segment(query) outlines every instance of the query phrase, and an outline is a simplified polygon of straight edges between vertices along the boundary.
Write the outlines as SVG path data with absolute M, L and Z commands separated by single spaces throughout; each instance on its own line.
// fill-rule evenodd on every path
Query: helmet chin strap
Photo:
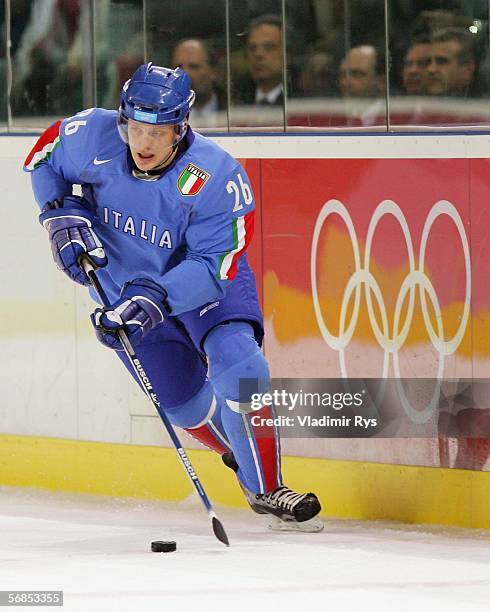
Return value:
M 180 142 L 180 140 L 179 140 L 169 147 L 170 148 L 170 152 L 168 156 L 155 168 L 154 169 L 164 168 L 171 163 L 176 154 L 178 146 Z
M 158 173 L 159 171 L 163 171 L 166 167 L 170 165 L 175 157 L 180 143 L 182 141 L 182 137 L 178 137 L 177 134 L 173 144 L 168 146 L 163 150 L 170 149 L 169 153 L 165 159 L 161 163 L 154 167 L 150 169 L 146 172 L 138 168 L 142 174 L 153 173 Z M 135 161 L 136 167 L 138 167 L 136 163 Z
M 187 133 L 188 125 L 188 117 L 180 125 L 180 130 L 181 134 L 176 133 L 173 144 L 166 148 L 170 149 L 169 155 L 157 166 L 151 169 L 151 171 L 155 171 L 162 170 L 172 162 L 177 152 L 178 147 Z
M 184 137 L 187 130 L 182 129 L 184 135 L 180 136 L 176 133 L 173 144 L 166 148 L 170 149 L 169 155 L 154 169 L 163 168 L 169 164 L 175 155 L 177 151 L 178 146 Z

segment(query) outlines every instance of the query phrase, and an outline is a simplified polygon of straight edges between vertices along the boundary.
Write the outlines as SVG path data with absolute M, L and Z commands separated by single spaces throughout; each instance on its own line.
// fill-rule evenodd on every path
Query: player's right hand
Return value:
M 154 327 L 164 322 L 170 312 L 170 308 L 167 302 L 167 293 L 165 289 L 150 279 L 138 278 L 125 284 L 121 292 L 120 298 L 111 307 L 98 308 L 90 315 L 98 340 L 107 347 L 117 350 L 124 350 L 119 337 L 119 330 L 125 330 L 132 345 L 136 346 Z
M 99 268 L 107 266 L 108 261 L 102 243 L 93 229 L 94 217 L 89 209 L 90 204 L 84 198 L 77 196 L 65 196 L 61 202 L 57 201 L 55 205 L 50 203 L 43 210 L 39 218 L 40 223 L 47 229 L 51 243 L 52 254 L 57 267 L 70 277 L 74 281 L 88 287 L 91 283 L 79 264 L 80 258 L 84 254 L 89 256 L 95 267 Z

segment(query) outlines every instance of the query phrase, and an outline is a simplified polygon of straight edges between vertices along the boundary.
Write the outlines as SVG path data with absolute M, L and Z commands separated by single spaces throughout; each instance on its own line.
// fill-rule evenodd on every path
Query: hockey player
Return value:
M 249 180 L 242 166 L 216 144 L 191 130 L 188 119 L 194 98 L 190 78 L 183 70 L 158 67 L 150 62 L 141 66 L 123 86 L 119 112 L 97 108 L 86 110 L 48 127 L 27 157 L 24 167 L 31 175 L 34 194 L 41 211 L 40 221 L 49 234 L 53 256 L 57 266 L 73 280 L 86 286 L 91 284 L 79 264 L 80 256 L 86 253 L 98 269 L 98 275 L 112 306 L 96 309 L 91 318 L 98 340 L 113 349 L 133 375 L 117 336 L 118 329 L 124 328 L 171 422 L 221 454 L 226 465 L 234 469 L 252 510 L 275 517 L 276 527 L 318 531 L 323 525 L 317 516 L 321 507 L 315 494 L 294 492 L 282 483 L 278 432 L 272 428 L 260 431 L 251 425 L 251 397 L 241 391 L 239 379 L 257 379 L 260 390 L 265 391 L 269 383 L 268 365 L 261 350 L 263 325 L 253 273 L 247 263 L 246 250 L 253 234 L 254 199 Z M 82 185 L 83 197 L 73 195 L 73 185 Z M 272 406 L 264 406 L 259 414 L 272 417 Z

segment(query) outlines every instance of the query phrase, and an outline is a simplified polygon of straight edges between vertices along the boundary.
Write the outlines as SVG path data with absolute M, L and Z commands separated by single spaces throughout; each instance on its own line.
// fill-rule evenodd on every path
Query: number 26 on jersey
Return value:
M 227 193 L 234 194 L 234 204 L 233 213 L 243 209 L 244 204 L 249 206 L 253 200 L 252 192 L 250 187 L 248 183 L 243 180 L 241 173 L 237 174 L 238 183 L 232 180 L 229 180 L 226 186 Z

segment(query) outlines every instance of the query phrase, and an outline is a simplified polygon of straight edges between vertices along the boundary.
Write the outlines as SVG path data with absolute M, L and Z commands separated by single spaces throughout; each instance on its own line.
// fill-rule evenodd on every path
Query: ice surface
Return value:
M 177 504 L 56 494 L 37 491 L 0 488 L 0 589 L 64 590 L 64 607 L 40 609 L 94 611 L 229 611 L 362 612 L 370 610 L 403 612 L 488 610 L 490 605 L 490 533 L 467 530 L 405 526 L 399 524 L 328 521 L 321 534 L 273 533 L 266 530 L 260 517 L 246 511 L 217 508 L 231 541 L 228 550 L 214 536 L 206 513 L 196 498 Z M 150 542 L 157 539 L 177 540 L 176 553 L 160 554 L 150 552 Z

